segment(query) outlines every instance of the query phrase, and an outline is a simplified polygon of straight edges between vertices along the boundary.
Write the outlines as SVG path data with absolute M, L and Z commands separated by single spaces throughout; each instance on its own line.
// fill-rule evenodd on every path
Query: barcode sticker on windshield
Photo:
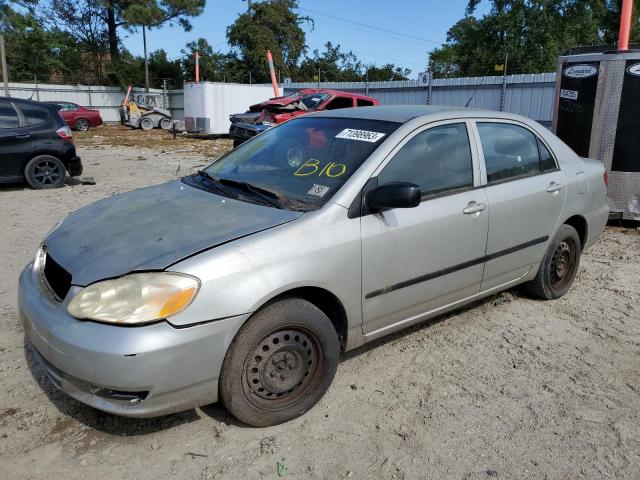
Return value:
M 321 197 L 323 197 L 330 189 L 329 187 L 321 185 L 314 184 L 311 189 L 307 192 L 307 194 L 316 196 Z
M 335 138 L 348 139 L 353 140 L 364 141 L 374 143 L 386 135 L 387 134 L 376 132 L 368 131 L 353 129 L 345 129 L 338 134 L 337 134 Z

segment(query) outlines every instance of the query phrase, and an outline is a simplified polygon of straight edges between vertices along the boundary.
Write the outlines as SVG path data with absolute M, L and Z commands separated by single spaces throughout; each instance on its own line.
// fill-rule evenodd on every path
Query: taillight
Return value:
M 608 187 L 608 180 L 609 180 L 608 176 L 608 172 L 605 168 L 604 175 L 604 182 L 606 187 Z
M 64 127 L 59 128 L 56 132 L 59 137 L 65 141 L 67 141 L 71 143 L 73 143 L 72 133 L 70 128 L 68 126 L 64 126 Z

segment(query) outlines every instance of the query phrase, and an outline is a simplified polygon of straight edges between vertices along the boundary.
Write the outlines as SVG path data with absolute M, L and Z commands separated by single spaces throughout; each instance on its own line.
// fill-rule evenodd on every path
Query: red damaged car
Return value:
M 379 105 L 379 101 L 372 97 L 341 91 L 326 89 L 303 89 L 290 95 L 274 98 L 250 107 L 248 112 L 229 116 L 231 123 L 229 134 L 234 142 L 234 147 L 275 125 L 279 124 L 296 117 L 315 111 Z
M 48 103 L 56 105 L 61 116 L 68 126 L 78 131 L 86 131 L 91 127 L 96 127 L 102 125 L 103 122 L 99 111 L 97 110 L 87 108 L 71 102 L 55 101 L 48 101 Z

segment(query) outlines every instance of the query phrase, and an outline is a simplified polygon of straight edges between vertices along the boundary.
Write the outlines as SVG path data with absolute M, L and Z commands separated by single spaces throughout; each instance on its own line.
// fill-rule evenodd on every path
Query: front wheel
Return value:
M 149 131 L 153 129 L 154 127 L 153 121 L 149 118 L 142 118 L 139 123 L 140 128 L 145 131 Z
M 220 376 L 220 397 L 227 410 L 244 423 L 259 427 L 274 425 L 294 419 L 312 408 L 322 397 L 330 385 L 336 372 L 339 355 L 339 344 L 336 332 L 329 318 L 319 309 L 308 301 L 296 298 L 289 298 L 272 303 L 255 314 L 239 331 L 226 354 Z
M 567 293 L 573 284 L 579 265 L 581 253 L 581 242 L 578 233 L 572 226 L 563 224 L 559 229 L 549 244 L 536 276 L 533 280 L 524 285 L 527 291 L 534 296 L 546 300 L 556 299 Z

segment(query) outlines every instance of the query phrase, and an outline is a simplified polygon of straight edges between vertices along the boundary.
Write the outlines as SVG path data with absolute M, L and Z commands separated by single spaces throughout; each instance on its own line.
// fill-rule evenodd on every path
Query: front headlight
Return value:
M 184 310 L 194 299 L 200 286 L 199 280 L 194 277 L 176 273 L 160 272 L 131 274 L 117 279 L 99 282 L 88 286 L 72 299 L 67 308 L 69 314 L 78 319 L 86 319 L 119 324 L 139 324 L 151 322 L 167 318 Z

